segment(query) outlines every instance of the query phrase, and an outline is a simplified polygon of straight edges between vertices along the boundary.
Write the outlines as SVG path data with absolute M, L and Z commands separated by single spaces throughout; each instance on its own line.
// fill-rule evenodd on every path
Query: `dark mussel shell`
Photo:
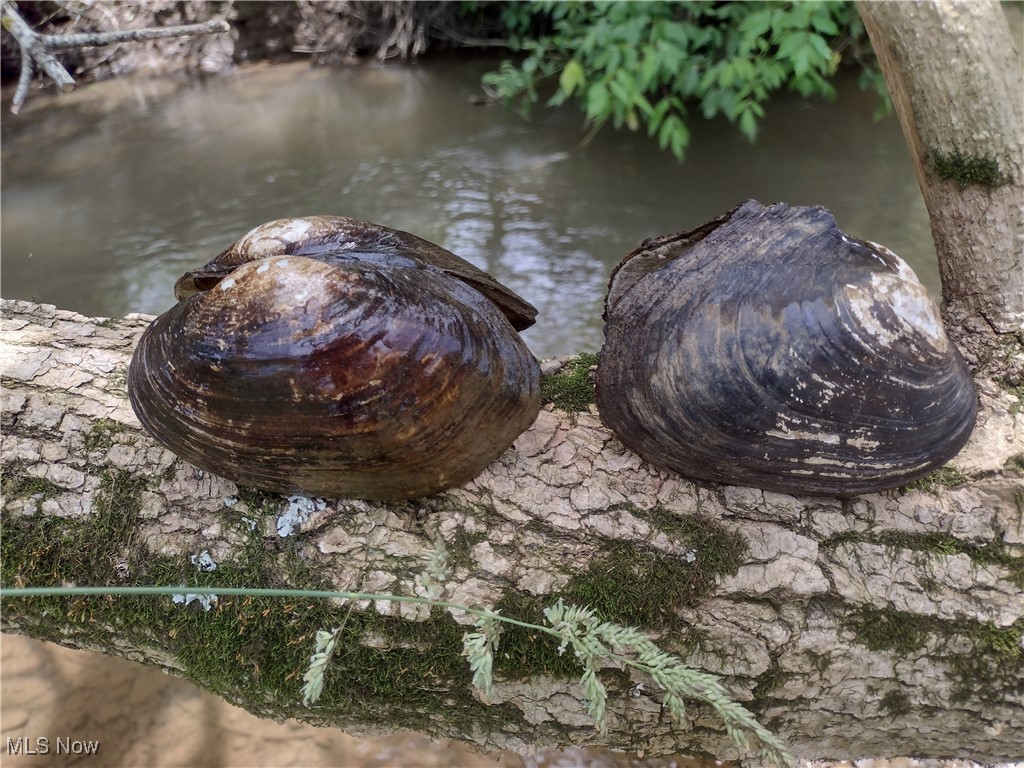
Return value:
M 155 320 L 140 339 L 129 372 L 129 399 L 143 426 L 170 450 L 194 465 L 243 484 L 272 491 L 332 497 L 394 499 L 422 497 L 471 480 L 530 426 L 539 410 L 539 365 L 508 321 L 488 298 L 447 273 L 384 255 L 356 260 L 291 255 L 256 258 L 226 271 L 207 291 L 195 292 Z
M 824 207 L 763 206 L 751 200 L 692 232 L 651 239 L 628 257 L 614 272 L 605 311 L 605 341 L 597 372 L 597 401 L 602 419 L 627 446 L 654 464 L 694 478 L 796 494 L 850 496 L 900 486 L 947 462 L 966 444 L 976 418 L 976 396 L 967 366 L 945 334 L 937 309 L 910 268 L 885 247 L 844 235 Z

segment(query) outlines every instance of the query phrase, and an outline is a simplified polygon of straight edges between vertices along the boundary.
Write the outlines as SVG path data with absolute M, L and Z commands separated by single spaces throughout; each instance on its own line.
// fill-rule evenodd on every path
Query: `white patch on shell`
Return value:
M 890 258 L 893 266 L 895 266 L 898 275 L 902 278 L 909 281 L 920 284 L 920 280 L 908 263 L 888 248 L 872 241 L 865 241 L 866 243 L 879 252 L 884 254 Z
M 301 218 L 290 218 L 267 223 L 252 230 L 240 240 L 238 246 L 241 251 L 248 254 L 251 259 L 256 259 L 280 254 L 288 245 L 304 240 L 307 234 L 315 225 L 311 221 Z
M 821 404 L 827 404 L 836 396 L 836 387 L 835 383 L 824 378 L 817 373 L 812 373 L 810 378 L 820 386 L 819 396 Z
M 230 277 L 226 277 L 218 284 L 218 288 L 223 291 L 228 290 L 233 287 L 236 283 L 234 278 Z
M 779 424 L 780 429 L 770 430 L 766 431 L 766 435 L 787 440 L 804 440 L 823 443 L 830 445 L 838 445 L 840 441 L 840 435 L 831 433 L 819 433 L 796 430 L 790 430 L 783 424 Z
M 870 280 L 870 286 L 848 284 L 842 290 L 851 311 L 860 326 L 866 334 L 876 340 L 881 350 L 890 347 L 901 337 L 922 337 L 936 351 L 945 352 L 949 343 L 944 332 L 937 308 L 910 268 L 906 266 L 907 274 L 881 272 L 872 274 Z M 884 320 L 895 319 L 898 324 L 894 327 Z
M 876 448 L 881 444 L 877 441 L 864 438 L 847 438 L 846 443 L 855 448 L 862 450 L 871 450 Z
M 268 271 L 270 267 L 270 261 L 265 261 L 257 267 L 256 272 L 261 273 Z

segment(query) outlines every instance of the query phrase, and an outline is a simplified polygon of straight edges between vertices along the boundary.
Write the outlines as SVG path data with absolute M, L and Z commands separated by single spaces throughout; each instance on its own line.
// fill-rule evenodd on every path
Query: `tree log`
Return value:
M 126 370 L 146 317 L 101 321 L 29 302 L 2 302 L 3 450 L 2 579 L 5 587 L 61 584 L 298 587 L 412 595 L 438 536 L 445 542 L 453 573 L 443 584 L 443 599 L 537 623 L 556 598 L 593 607 L 606 619 L 642 628 L 693 667 L 712 672 L 802 759 L 907 754 L 992 761 L 1021 758 L 1024 723 L 1024 425 L 1020 396 L 986 378 L 977 380 L 982 412 L 970 444 L 953 463 L 910 488 L 852 499 L 804 498 L 690 481 L 655 470 L 630 453 L 601 425 L 592 404 L 573 414 L 560 408 L 556 385 L 587 384 L 587 367 L 568 362 L 546 378 L 549 400 L 533 427 L 475 481 L 435 497 L 397 504 L 332 499 L 306 505 L 260 493 L 187 466 L 143 433 L 125 398 Z M 602 671 L 610 693 L 608 735 L 601 738 L 587 716 L 578 668 L 547 636 L 506 628 L 495 661 L 495 689 L 488 704 L 474 691 L 460 641 L 472 618 L 459 611 L 382 601 L 355 603 L 222 597 L 206 609 L 160 597 L 5 598 L 2 629 L 132 659 L 181 675 L 262 717 L 292 717 L 361 734 L 408 728 L 491 747 L 524 751 L 545 746 L 600 744 L 633 752 L 741 757 L 708 709 L 690 705 L 688 729 L 669 719 L 653 681 L 617 668 Z M 316 630 L 344 625 L 320 702 L 303 708 L 299 692 Z

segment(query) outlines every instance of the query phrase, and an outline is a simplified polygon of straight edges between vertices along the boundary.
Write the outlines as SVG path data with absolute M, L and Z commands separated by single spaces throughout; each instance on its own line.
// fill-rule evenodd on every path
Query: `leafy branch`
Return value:
M 527 55 L 517 64 L 504 60 L 499 69 L 484 76 L 484 84 L 509 103 L 517 103 L 524 114 L 539 100 L 544 81 L 558 82 L 546 103 L 552 107 L 573 99 L 580 104 L 593 131 L 610 122 L 615 128 L 643 129 L 681 160 L 691 139 L 687 123 L 692 109 L 708 119 L 723 114 L 748 140 L 755 140 L 769 95 L 785 86 L 805 96 L 835 97 L 835 89 L 828 80 L 836 73 L 844 50 L 850 47 L 864 70 L 860 84 L 887 95 L 881 72 L 858 55 L 858 49 L 867 47 L 866 33 L 852 2 L 790 2 L 771 0 L 767 2 L 646 2 L 536 2 L 508 4 L 504 16 L 513 46 Z

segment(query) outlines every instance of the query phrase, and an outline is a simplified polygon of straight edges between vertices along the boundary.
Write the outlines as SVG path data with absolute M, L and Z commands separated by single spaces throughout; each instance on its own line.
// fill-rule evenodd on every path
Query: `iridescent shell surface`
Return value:
M 358 262 L 442 272 L 471 286 L 492 301 L 506 316 L 518 332 L 534 325 L 537 310 L 486 272 L 438 245 L 406 232 L 359 220 L 337 216 L 310 216 L 281 219 L 269 222 L 252 230 L 203 267 L 187 273 L 175 283 L 175 296 L 180 300 L 210 288 L 241 264 L 260 258 L 278 255 L 307 256 L 335 264 Z
M 347 219 L 314 217 L 273 222 L 253 231 L 206 267 L 184 276 L 176 288 L 182 300 L 150 325 L 136 350 L 129 373 L 129 396 L 140 421 L 161 443 L 192 464 L 251 487 L 320 496 L 377 499 L 417 498 L 466 482 L 509 447 L 533 421 L 539 409 L 539 366 L 502 311 L 476 288 L 451 274 L 462 260 L 436 246 L 420 250 L 415 242 L 404 252 L 378 246 L 384 228 Z M 531 306 L 464 261 L 473 279 L 508 297 L 505 304 Z M 303 233 L 325 235 L 341 221 L 338 243 L 302 241 Z M 431 261 L 435 251 L 443 251 L 442 268 Z M 282 248 L 282 233 L 293 235 Z
M 824 207 L 763 206 L 749 200 L 723 216 L 691 232 L 650 239 L 624 260 L 613 275 L 605 312 L 605 341 L 597 372 L 597 401 L 602 419 L 626 445 L 653 464 L 688 477 L 796 494 L 850 496 L 900 486 L 947 462 L 966 444 L 976 417 L 976 399 L 971 376 L 961 356 L 947 338 L 936 306 L 905 262 L 884 247 L 844 235 Z

